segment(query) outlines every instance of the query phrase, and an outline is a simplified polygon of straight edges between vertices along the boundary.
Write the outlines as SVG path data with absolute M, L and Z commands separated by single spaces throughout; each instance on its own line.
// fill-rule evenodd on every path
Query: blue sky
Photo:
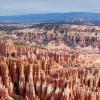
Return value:
M 0 0 L 0 15 L 16 15 L 25 14 L 40 13 L 54 13 L 54 12 L 58 13 L 61 12 L 59 13 L 68 12 L 95 12 L 100 13 L 100 0 Z

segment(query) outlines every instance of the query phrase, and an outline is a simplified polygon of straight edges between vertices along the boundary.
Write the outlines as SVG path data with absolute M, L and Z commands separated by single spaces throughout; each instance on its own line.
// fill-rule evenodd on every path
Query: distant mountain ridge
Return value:
M 77 24 L 87 24 L 96 25 L 100 25 L 100 13 L 95 13 L 81 12 L 73 12 L 69 13 L 54 13 L 40 14 L 33 14 L 19 15 L 5 16 L 0 16 L 0 22 L 11 22 L 9 21 L 14 22 L 18 22 L 16 21 L 21 22 L 25 22 L 23 21 L 30 22 L 47 22 L 62 23 Z

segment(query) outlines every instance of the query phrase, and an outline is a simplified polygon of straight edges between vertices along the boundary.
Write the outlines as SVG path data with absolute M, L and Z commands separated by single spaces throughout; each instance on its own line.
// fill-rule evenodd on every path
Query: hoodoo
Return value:
M 100 42 L 99 39 L 99 35 L 97 35 L 96 32 L 99 34 L 99 27 L 93 26 L 89 27 L 89 26 L 64 25 L 60 26 L 56 26 L 50 29 L 47 28 L 48 25 L 45 24 L 40 26 L 42 27 L 36 26 L 30 31 L 27 29 L 21 29 L 13 32 L 11 33 L 17 35 L 16 39 L 3 39 L 0 43 L 0 100 L 100 100 L 100 49 L 98 44 L 97 46 L 97 42 Z M 94 32 L 92 32 L 93 30 L 94 28 Z

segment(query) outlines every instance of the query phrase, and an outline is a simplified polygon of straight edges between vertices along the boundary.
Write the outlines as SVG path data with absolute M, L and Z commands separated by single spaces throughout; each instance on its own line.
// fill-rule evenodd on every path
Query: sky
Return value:
M 27 14 L 42 13 L 57 13 L 72 12 L 93 12 L 100 13 L 100 0 L 0 0 L 0 15 L 18 15 Z

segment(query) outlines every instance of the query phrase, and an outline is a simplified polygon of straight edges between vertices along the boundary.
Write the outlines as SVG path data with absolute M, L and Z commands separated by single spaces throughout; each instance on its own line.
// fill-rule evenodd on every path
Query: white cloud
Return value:
M 76 11 L 80 12 L 78 11 L 82 12 L 80 11 L 89 12 L 100 12 L 100 0 L 90 0 L 92 1 L 88 0 L 0 0 L 0 15 L 4 15 L 17 14 L 34 13 L 45 13 L 49 12 L 47 13 L 52 12 L 78 12 Z

